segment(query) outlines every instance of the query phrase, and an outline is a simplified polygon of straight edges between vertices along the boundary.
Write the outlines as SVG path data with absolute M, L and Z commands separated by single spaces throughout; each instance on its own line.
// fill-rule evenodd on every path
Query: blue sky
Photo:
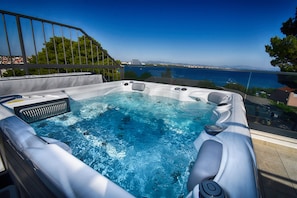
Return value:
M 271 59 L 265 51 L 265 45 L 270 43 L 270 38 L 274 36 L 283 37 L 279 27 L 289 18 L 295 16 L 297 1 L 293 0 L 145 0 L 103 0 L 58 0 L 25 0 L 0 0 L 0 9 L 69 24 L 81 28 L 98 41 L 107 49 L 111 56 L 122 61 L 128 61 L 132 59 L 138 59 L 142 61 L 154 60 L 218 66 L 226 66 L 246 65 L 263 69 L 274 69 L 270 64 Z

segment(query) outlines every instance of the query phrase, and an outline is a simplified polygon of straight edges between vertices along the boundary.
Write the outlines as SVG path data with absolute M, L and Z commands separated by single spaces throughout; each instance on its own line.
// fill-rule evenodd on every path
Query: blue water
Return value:
M 170 67 L 172 78 L 181 78 L 195 80 L 206 80 L 214 82 L 218 86 L 223 86 L 229 83 L 235 83 L 251 88 L 255 87 L 258 88 L 279 88 L 285 86 L 278 82 L 278 75 L 275 73 L 265 73 L 256 71 L 252 72 L 250 76 L 250 72 L 244 71 L 238 71 L 210 69 L 191 68 L 181 67 Z M 134 66 L 125 66 L 125 71 L 133 71 L 139 76 L 144 73 L 147 72 L 151 73 L 153 76 L 160 77 L 163 72 L 165 72 L 168 67 L 156 67 Z M 249 82 L 249 77 L 251 78 Z
M 85 163 L 125 189 L 136 197 L 185 197 L 187 194 L 186 185 L 190 168 L 196 158 L 197 152 L 194 147 L 193 143 L 203 129 L 206 124 L 213 124 L 216 118 L 211 118 L 214 106 L 203 102 L 181 102 L 172 99 L 161 97 L 151 97 L 138 93 L 116 93 L 81 101 L 71 101 L 71 106 L 72 112 L 37 122 L 32 124 L 38 135 L 54 138 L 62 141 L 71 147 L 74 155 Z

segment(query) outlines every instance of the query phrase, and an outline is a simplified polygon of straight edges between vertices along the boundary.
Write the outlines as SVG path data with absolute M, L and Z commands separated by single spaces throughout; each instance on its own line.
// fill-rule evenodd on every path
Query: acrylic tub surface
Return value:
M 206 126 L 204 132 L 203 130 L 193 143 L 198 152 L 197 159 L 189 177 L 200 177 L 199 181 L 190 182 L 189 192 L 188 197 L 198 197 L 199 185 L 205 180 L 210 180 L 216 183 L 222 188 L 224 193 L 229 197 L 259 197 L 257 181 L 257 173 L 255 157 L 253 150 L 250 134 L 245 115 L 245 110 L 241 96 L 237 94 L 223 91 L 181 86 L 160 84 L 135 81 L 115 81 L 117 82 L 104 83 L 67 88 L 58 88 L 54 90 L 49 90 L 25 93 L 26 94 L 17 93 L 22 97 L 3 103 L 0 107 L 0 127 L 4 141 L 8 141 L 13 148 L 21 154 L 22 158 L 30 161 L 38 171 L 35 173 L 41 182 L 48 184 L 49 191 L 57 190 L 58 195 L 73 197 L 134 197 L 108 179 L 92 169 L 70 154 L 71 151 L 67 150 L 67 145 L 53 141 L 49 142 L 37 136 L 34 130 L 26 123 L 19 118 L 14 113 L 14 107 L 19 106 L 43 102 L 59 98 L 69 98 L 73 100 L 79 100 L 119 91 L 138 92 L 154 96 L 163 96 L 173 98 L 182 101 L 186 101 L 209 102 L 217 105 L 212 114 L 217 119 L 215 126 Z M 200 167 L 207 161 L 217 164 L 213 169 L 211 173 L 206 171 L 202 175 L 195 167 Z M 208 154 L 212 147 L 217 149 L 215 160 Z

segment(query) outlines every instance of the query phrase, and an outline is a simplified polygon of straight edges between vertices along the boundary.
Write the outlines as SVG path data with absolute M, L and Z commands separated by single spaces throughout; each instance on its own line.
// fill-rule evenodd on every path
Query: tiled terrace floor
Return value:
M 251 130 L 254 148 L 256 155 L 258 165 L 259 177 L 260 186 L 263 198 L 297 198 L 297 140 L 269 134 L 262 132 Z

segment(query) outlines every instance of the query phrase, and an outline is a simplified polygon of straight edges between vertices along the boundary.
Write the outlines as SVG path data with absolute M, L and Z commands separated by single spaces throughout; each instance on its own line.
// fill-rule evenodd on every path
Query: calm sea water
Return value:
M 194 80 L 208 80 L 214 82 L 218 86 L 223 86 L 228 83 L 235 83 L 240 84 L 246 87 L 253 88 L 251 87 L 266 88 L 278 88 L 286 86 L 278 82 L 278 74 L 274 73 L 255 72 L 243 71 L 218 70 L 214 69 L 199 69 L 195 68 L 175 67 L 158 67 L 138 66 L 125 66 L 125 71 L 133 71 L 139 76 L 144 73 L 148 72 L 157 77 L 161 77 L 162 73 L 166 71 L 169 68 L 170 68 L 171 72 L 173 78 L 182 78 Z

